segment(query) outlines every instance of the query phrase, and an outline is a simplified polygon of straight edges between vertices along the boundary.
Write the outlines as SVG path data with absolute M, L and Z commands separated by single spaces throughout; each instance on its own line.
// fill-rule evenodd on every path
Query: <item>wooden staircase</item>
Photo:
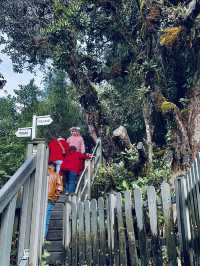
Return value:
M 64 256 L 63 235 L 63 221 L 64 205 L 66 197 L 65 195 L 61 195 L 59 199 L 55 204 L 50 221 L 49 228 L 47 236 L 47 243 L 45 244 L 45 248 L 50 255 L 47 258 L 47 263 L 52 266 L 55 265 L 64 265 Z
M 50 221 L 47 237 L 47 242 L 45 245 L 45 249 L 48 251 L 49 255 L 47 259 L 47 263 L 51 266 L 58 265 L 64 265 L 65 261 L 64 238 L 65 233 L 63 228 L 65 228 L 64 223 L 64 211 L 65 201 L 67 200 L 67 196 L 63 194 L 56 203 L 54 208 L 52 214 Z M 102 152 L 101 141 L 102 140 L 98 139 L 95 147 L 93 153 L 95 157 L 91 160 L 87 160 L 85 164 L 85 168 L 82 174 L 79 179 L 76 189 L 75 193 L 77 197 L 78 201 L 82 201 L 86 199 L 90 199 L 91 190 L 91 186 L 97 173 L 97 171 L 102 161 Z

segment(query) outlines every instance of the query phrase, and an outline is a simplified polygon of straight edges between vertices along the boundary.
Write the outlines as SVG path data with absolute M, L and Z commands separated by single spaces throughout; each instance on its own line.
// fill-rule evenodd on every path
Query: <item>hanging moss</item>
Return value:
M 160 37 L 160 44 L 164 46 L 172 46 L 178 38 L 180 34 L 182 31 L 182 27 L 180 26 L 178 27 L 173 27 L 167 28 L 165 29 L 163 34 Z
M 163 113 L 170 111 L 172 111 L 176 109 L 176 105 L 173 103 L 168 101 L 164 101 L 161 105 L 161 109 Z

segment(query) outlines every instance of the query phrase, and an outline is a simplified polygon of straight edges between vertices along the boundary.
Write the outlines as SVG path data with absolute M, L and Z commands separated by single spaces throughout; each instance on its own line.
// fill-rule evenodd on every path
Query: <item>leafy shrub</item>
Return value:
M 93 196 L 97 197 L 103 193 L 110 192 L 108 191 L 114 190 L 119 191 L 130 190 L 137 187 L 141 188 L 143 192 L 145 191 L 147 186 L 151 185 L 155 186 L 156 190 L 160 189 L 160 185 L 164 180 L 168 180 L 170 176 L 171 172 L 170 167 L 167 162 L 164 155 L 156 157 L 154 156 L 152 165 L 145 168 L 143 174 L 140 176 L 135 176 L 132 172 L 128 171 L 125 165 L 124 161 L 128 161 L 133 163 L 137 161 L 138 157 L 136 153 L 136 149 L 133 147 L 132 149 L 122 152 L 116 160 L 106 165 L 101 166 L 93 184 Z

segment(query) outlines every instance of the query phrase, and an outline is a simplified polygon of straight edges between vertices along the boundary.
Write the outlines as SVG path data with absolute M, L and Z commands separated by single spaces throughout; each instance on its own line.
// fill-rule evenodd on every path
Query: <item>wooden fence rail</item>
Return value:
M 94 265 L 92 266 L 101 265 L 141 265 L 145 266 L 150 265 L 154 265 L 158 266 L 167 265 L 173 266 L 177 265 L 176 238 L 173 218 L 172 217 L 172 208 L 170 188 L 166 182 L 161 185 L 161 194 L 157 195 L 154 186 L 148 187 L 145 197 L 147 201 L 147 207 L 144 207 L 144 203 L 142 193 L 140 189 L 136 189 L 132 192 L 128 191 L 121 193 L 110 194 L 106 199 L 101 197 L 97 200 L 95 199 L 82 201 L 78 201 L 76 196 L 69 197 L 65 204 L 64 221 L 64 244 L 66 252 L 66 265 Z M 162 200 L 162 207 L 157 207 L 157 200 L 160 196 Z
M 22 266 L 38 266 L 41 255 L 44 236 L 44 225 L 47 201 L 47 174 L 48 150 L 44 141 L 36 142 L 28 145 L 27 159 L 10 179 L 2 188 L 0 191 L 0 266 L 9 266 L 10 262 L 12 241 L 14 230 L 19 231 L 18 251 L 17 253 L 18 261 L 17 265 Z M 19 202 L 20 207 L 19 228 L 15 224 L 15 217 L 17 199 Z

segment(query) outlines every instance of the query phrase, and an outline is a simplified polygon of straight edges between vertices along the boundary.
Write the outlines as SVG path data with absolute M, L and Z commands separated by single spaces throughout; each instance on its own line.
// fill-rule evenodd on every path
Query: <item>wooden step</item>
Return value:
M 49 230 L 55 229 L 56 230 L 62 230 L 63 228 L 63 220 L 59 219 L 52 219 L 54 220 L 50 220 L 49 226 Z
M 67 198 L 68 197 L 64 194 L 60 195 L 60 196 L 57 202 L 58 203 L 65 203 L 65 202 Z
M 63 212 L 61 211 L 52 211 L 51 218 L 51 220 L 62 220 L 63 218 Z
M 63 231 L 61 230 L 48 230 L 47 239 L 47 241 L 52 241 L 56 240 L 54 241 L 62 240 L 63 238 Z
M 64 250 L 63 244 L 61 240 L 57 241 L 47 241 L 49 242 L 45 244 L 45 250 L 46 248 L 48 252 L 63 252 Z
M 45 244 L 45 246 L 50 255 L 47 259 L 47 262 L 49 266 L 62 265 L 64 265 L 64 257 L 63 236 L 63 222 L 64 204 L 66 197 L 65 195 L 61 195 L 59 199 L 55 204 L 55 206 L 52 211 L 51 217 L 49 225 L 49 228 L 47 236 L 47 241 L 50 243 Z
M 59 265 L 63 265 L 64 263 L 64 252 L 52 252 L 51 251 L 50 256 L 47 257 L 47 264 L 54 266 Z

